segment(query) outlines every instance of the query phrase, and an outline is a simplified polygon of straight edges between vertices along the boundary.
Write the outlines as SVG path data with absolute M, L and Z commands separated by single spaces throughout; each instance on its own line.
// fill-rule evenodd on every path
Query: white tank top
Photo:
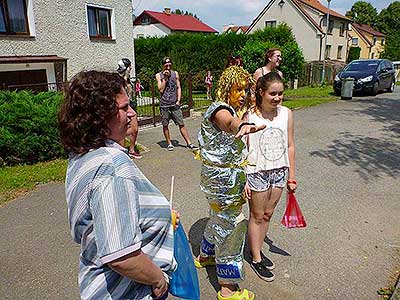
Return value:
M 272 121 L 261 117 L 251 110 L 248 113 L 248 122 L 251 122 L 257 125 L 266 125 L 265 129 L 249 135 L 247 136 L 248 146 L 248 155 L 247 159 L 249 163 L 246 167 L 246 174 L 255 173 L 264 170 L 271 170 L 289 166 L 288 147 L 288 108 L 280 105 L 277 108 L 277 115 Z

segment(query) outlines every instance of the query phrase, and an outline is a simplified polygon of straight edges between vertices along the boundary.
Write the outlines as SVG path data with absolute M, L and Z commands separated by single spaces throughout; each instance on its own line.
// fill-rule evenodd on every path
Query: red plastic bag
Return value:
M 288 192 L 287 197 L 287 204 L 285 212 L 283 217 L 281 221 L 281 224 L 288 228 L 299 228 L 306 227 L 306 223 L 304 219 L 304 217 L 296 200 L 295 194 L 292 192 Z

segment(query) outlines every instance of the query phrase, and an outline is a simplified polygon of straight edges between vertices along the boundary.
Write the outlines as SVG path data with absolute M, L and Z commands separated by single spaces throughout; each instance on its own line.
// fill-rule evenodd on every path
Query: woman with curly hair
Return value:
M 242 211 L 242 206 L 246 201 L 243 193 L 246 180 L 244 171 L 246 152 L 241 136 L 266 128 L 242 121 L 241 117 L 246 98 L 246 91 L 253 82 L 251 75 L 241 67 L 235 66 L 229 66 L 222 74 L 218 82 L 217 101 L 212 104 L 205 114 L 199 134 L 200 156 L 202 163 L 200 188 L 205 194 L 210 207 L 210 218 L 205 228 L 199 256 L 195 260 L 195 265 L 199 268 L 211 265 L 216 265 L 217 275 L 221 289 L 218 293 L 218 300 L 254 299 L 254 294 L 246 289 L 240 290 L 237 285 L 244 279 L 243 260 L 243 251 L 246 228 L 246 221 Z
M 69 156 L 65 187 L 69 222 L 72 236 L 75 242 L 80 244 L 79 285 L 82 300 L 131 299 L 143 299 L 163 298 L 167 293 L 169 276 L 177 266 L 173 257 L 173 232 L 169 202 L 143 174 L 128 156 L 128 151 L 117 142 L 124 138 L 134 115 L 125 89 L 126 81 L 116 73 L 86 71 L 78 74 L 73 78 L 67 90 L 64 102 L 59 113 L 59 129 L 62 143 Z

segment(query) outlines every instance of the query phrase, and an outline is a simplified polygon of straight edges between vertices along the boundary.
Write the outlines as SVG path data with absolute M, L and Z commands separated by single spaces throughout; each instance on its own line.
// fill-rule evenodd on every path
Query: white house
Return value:
M 157 12 L 146 10 L 141 13 L 134 21 L 134 38 L 155 37 L 160 37 L 172 34 L 187 33 L 217 33 L 217 31 L 194 17 L 189 15 L 179 15 L 171 13 L 170 8 L 165 8 L 163 12 Z
M 23 86 L 28 86 L 34 89 L 40 84 L 47 83 L 59 83 L 68 80 L 79 71 L 87 69 L 115 70 L 119 59 L 126 57 L 134 63 L 134 56 L 132 22 L 132 4 L 130 0 L 59 0 L 55 1 L 29 0 L 14 0 L 10 1 L 0 1 L 0 88 L 15 88 Z M 46 89 L 48 85 L 39 85 L 41 90 Z M 49 85 L 52 89 L 56 85 Z
M 314 61 L 323 59 L 323 52 L 327 59 L 335 60 L 343 62 L 347 59 L 347 51 L 348 31 L 350 27 L 351 20 L 329 8 L 329 25 L 327 22 L 328 8 L 323 5 L 317 0 L 271 0 L 253 21 L 246 33 L 252 33 L 257 30 L 270 26 L 276 26 L 281 23 L 286 23 L 291 27 L 297 42 L 302 49 L 306 61 Z

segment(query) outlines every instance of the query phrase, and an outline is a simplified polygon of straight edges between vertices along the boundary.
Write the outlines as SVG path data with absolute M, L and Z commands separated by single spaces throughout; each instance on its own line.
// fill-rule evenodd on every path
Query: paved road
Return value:
M 399 152 L 400 138 L 400 93 L 382 94 L 374 98 L 355 98 L 351 101 L 341 101 L 296 111 L 297 178 L 299 183 L 297 196 L 309 227 L 303 229 L 285 229 L 279 223 L 283 213 L 285 201 L 280 202 L 273 219 L 269 238 L 263 249 L 270 249 L 270 255 L 276 264 L 276 280 L 271 283 L 266 283 L 257 278 L 246 263 L 247 279 L 243 285 L 255 291 L 258 299 L 290 300 L 329 299 L 340 300 L 345 299 L 364 300 L 379 299 L 376 291 L 380 288 L 394 283 L 400 271 L 400 200 L 399 174 L 400 160 Z M 67 221 L 63 184 L 49 184 L 38 187 L 35 191 L 0 208 L 0 299 L 60 300 L 78 299 L 77 272 L 78 246 L 71 242 Z M 171 176 L 175 175 L 174 207 L 181 212 L 183 224 L 196 254 L 207 215 L 207 204 L 198 187 L 200 165 L 182 145 L 182 140 L 175 127 L 171 135 L 180 142 L 172 153 L 163 148 L 161 127 L 140 131 L 139 140 L 151 150 L 137 163 L 147 176 L 168 196 Z M 202 269 L 199 274 L 203 299 L 215 299 L 215 271 Z M 195 138 L 201 119 L 197 117 L 186 121 L 191 137 Z

